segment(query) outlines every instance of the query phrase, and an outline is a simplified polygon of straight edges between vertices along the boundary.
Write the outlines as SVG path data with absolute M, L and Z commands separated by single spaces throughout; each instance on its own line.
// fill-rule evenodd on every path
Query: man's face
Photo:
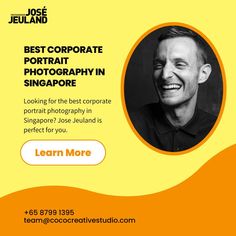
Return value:
M 160 42 L 159 46 L 158 46 L 154 60 L 154 83 L 158 93 L 160 100 L 164 105 L 173 106 L 177 106 L 191 101 L 196 100 L 197 96 L 198 86 L 198 79 L 199 75 L 200 63 L 197 50 L 198 50 L 197 46 L 194 41 L 190 38 L 186 37 L 178 37 L 176 38 L 166 39 Z

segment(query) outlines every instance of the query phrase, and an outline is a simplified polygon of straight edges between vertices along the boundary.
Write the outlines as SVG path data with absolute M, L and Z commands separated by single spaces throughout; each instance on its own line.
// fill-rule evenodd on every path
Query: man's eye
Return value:
M 183 69 L 187 66 L 186 63 L 182 62 L 179 62 L 175 64 L 176 67 L 180 69 Z
M 154 63 L 154 68 L 155 70 L 159 70 L 163 68 L 163 65 L 160 63 L 156 63 L 155 65 Z

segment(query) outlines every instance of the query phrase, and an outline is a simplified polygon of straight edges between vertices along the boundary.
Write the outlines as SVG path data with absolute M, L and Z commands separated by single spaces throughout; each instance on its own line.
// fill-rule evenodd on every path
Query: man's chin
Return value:
M 180 101 L 176 100 L 178 99 L 170 98 L 163 98 L 161 99 L 160 97 L 160 103 L 165 106 L 174 107 L 175 107 L 181 104 Z

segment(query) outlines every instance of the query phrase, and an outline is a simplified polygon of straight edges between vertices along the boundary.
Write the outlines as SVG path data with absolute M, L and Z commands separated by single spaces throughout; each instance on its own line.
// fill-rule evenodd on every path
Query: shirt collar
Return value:
M 194 114 L 190 121 L 184 126 L 182 127 L 177 128 L 173 126 L 165 116 L 161 107 L 160 105 L 160 109 L 156 110 L 155 113 L 156 113 L 154 117 L 157 119 L 154 119 L 155 131 L 156 129 L 158 133 L 163 134 L 170 132 L 174 132 L 180 130 L 181 130 L 186 133 L 193 136 L 196 136 L 197 134 L 201 129 L 201 128 L 198 123 L 199 117 L 198 107 L 196 106 Z

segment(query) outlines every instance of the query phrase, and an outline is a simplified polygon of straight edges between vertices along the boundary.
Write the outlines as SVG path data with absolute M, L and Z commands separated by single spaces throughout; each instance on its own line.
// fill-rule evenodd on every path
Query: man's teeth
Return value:
M 167 85 L 162 85 L 162 88 L 165 89 L 177 89 L 181 88 L 181 86 L 177 84 L 171 84 Z

